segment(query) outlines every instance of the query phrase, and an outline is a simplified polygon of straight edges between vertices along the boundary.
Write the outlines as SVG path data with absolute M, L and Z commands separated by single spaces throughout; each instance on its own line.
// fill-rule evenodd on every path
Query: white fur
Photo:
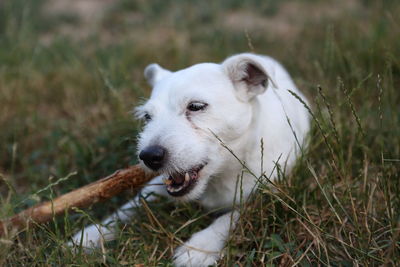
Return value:
M 227 59 L 221 64 L 203 63 L 175 72 L 167 71 L 154 63 L 145 69 L 145 76 L 153 87 L 152 95 L 146 103 L 137 109 L 138 116 L 151 115 L 152 120 L 146 124 L 139 138 L 138 151 L 150 145 L 161 145 L 168 150 L 168 161 L 161 170 L 161 174 L 150 183 L 159 183 L 171 171 L 184 171 L 202 163 L 207 163 L 201 172 L 197 184 L 189 193 L 176 199 L 185 201 L 196 200 L 208 209 L 221 209 L 231 207 L 241 199 L 247 199 L 255 186 L 257 178 L 261 176 L 261 165 L 265 174 L 276 176 L 276 162 L 289 171 L 293 166 L 309 129 L 309 116 L 302 103 L 289 93 L 288 89 L 294 92 L 306 102 L 283 67 L 276 61 L 269 57 L 246 53 L 233 56 Z M 214 263 L 220 258 L 231 228 L 235 225 L 238 218 L 237 212 L 233 211 L 218 218 L 207 228 L 195 234 L 183 245 L 176 250 L 174 260 L 175 266 L 207 266 Z M 134 214 L 131 208 L 140 205 L 139 196 L 97 226 L 90 226 L 84 230 L 83 239 L 83 247 L 99 246 L 102 240 L 102 233 L 107 233 L 107 237 L 112 236 L 114 222 L 118 219 L 125 221 Z M 226 148 L 227 146 L 257 177 L 245 172 L 243 176 L 242 188 L 243 198 L 236 196 L 237 179 L 243 168 L 239 161 Z M 199 101 L 209 104 L 204 111 L 190 112 L 186 108 L 190 101 Z M 146 186 L 141 195 L 152 193 L 167 195 L 165 186 Z M 260 139 L 264 141 L 264 157 L 261 163 Z M 82 235 L 81 231 L 73 237 L 73 243 L 78 244 Z M 249 64 L 256 69 L 254 77 L 250 77 Z M 150 201 L 155 198 L 153 194 L 146 200 Z M 220 139 L 226 147 L 221 146 Z M 123 213 L 124 208 L 128 213 Z

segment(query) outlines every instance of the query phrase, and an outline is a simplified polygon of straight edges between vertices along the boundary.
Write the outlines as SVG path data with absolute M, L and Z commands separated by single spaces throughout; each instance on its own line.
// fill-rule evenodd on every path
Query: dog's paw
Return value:
M 204 242 L 205 240 L 194 240 L 190 240 L 183 245 L 177 248 L 174 255 L 174 265 L 178 267 L 185 267 L 183 266 L 192 267 L 201 267 L 214 266 L 220 258 L 220 251 L 210 251 L 209 242 Z M 199 243 L 198 241 L 203 241 Z
M 113 235 L 112 231 L 108 230 L 108 228 L 93 224 L 89 226 L 78 232 L 73 236 L 71 241 L 66 245 L 77 248 L 81 245 L 83 249 L 86 253 L 93 251 L 93 249 L 99 248 L 103 242 L 113 239 Z

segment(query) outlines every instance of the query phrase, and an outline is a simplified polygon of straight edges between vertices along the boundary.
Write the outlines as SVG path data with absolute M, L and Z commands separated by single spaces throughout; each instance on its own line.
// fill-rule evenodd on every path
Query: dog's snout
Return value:
M 146 166 L 154 170 L 157 170 L 161 168 L 164 162 L 167 153 L 165 148 L 161 146 L 155 145 L 153 146 L 149 146 L 145 148 L 140 152 L 139 157 L 144 162 Z

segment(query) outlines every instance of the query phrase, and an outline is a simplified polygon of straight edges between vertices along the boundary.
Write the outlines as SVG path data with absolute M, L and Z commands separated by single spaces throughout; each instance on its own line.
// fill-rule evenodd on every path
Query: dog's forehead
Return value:
M 176 98 L 183 97 L 201 97 L 205 98 L 214 96 L 219 93 L 228 93 L 231 83 L 229 79 L 223 71 L 221 65 L 212 63 L 201 63 L 173 73 L 164 79 L 153 88 L 152 94 L 151 98 L 161 99 L 166 97 L 168 98 L 172 97 Z

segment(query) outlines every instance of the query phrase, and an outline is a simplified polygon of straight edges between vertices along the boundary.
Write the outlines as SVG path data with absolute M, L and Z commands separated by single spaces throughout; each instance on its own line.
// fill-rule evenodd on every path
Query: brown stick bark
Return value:
M 49 221 L 56 215 L 62 214 L 66 211 L 70 211 L 74 208 L 84 208 L 101 201 L 107 200 L 116 195 L 124 190 L 142 185 L 154 177 L 154 176 L 145 173 L 143 169 L 138 164 L 125 169 L 119 170 L 112 174 L 106 177 L 70 192 L 63 195 L 53 200 L 38 204 L 19 213 L 9 218 L 0 221 L 0 237 L 3 236 L 12 229 L 18 230 L 22 230 L 33 223 L 44 223 Z

